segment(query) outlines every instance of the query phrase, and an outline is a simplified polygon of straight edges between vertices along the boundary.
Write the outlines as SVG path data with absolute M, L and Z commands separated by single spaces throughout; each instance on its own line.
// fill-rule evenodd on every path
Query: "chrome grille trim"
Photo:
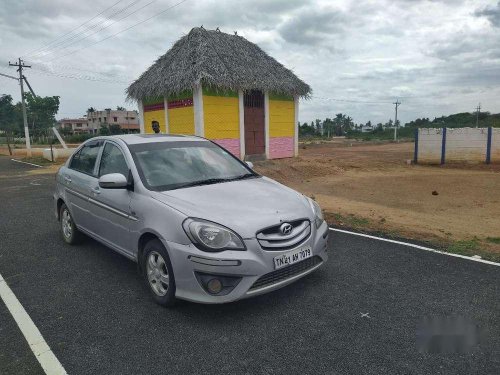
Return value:
M 247 295 L 261 292 L 266 290 L 271 289 L 295 280 L 310 273 L 321 266 L 323 264 L 323 260 L 318 256 L 313 256 L 313 257 L 291 265 L 282 269 L 276 270 L 264 275 L 255 281 L 254 283 L 247 292 Z
M 256 237 L 259 243 L 264 250 L 286 250 L 294 247 L 306 241 L 311 236 L 311 225 L 308 219 L 302 219 L 289 222 L 293 227 L 292 232 L 286 235 L 281 234 L 280 229 L 281 223 L 272 227 L 263 230 L 257 233 Z

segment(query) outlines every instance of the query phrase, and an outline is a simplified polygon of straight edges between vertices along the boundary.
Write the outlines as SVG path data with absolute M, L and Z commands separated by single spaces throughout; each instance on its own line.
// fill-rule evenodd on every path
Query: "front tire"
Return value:
M 67 206 L 63 203 L 60 208 L 60 228 L 62 236 L 65 242 L 71 245 L 78 243 L 81 239 L 82 235 L 77 228 L 74 222 L 71 214 Z
M 176 302 L 175 293 L 176 287 L 173 269 L 167 251 L 159 239 L 155 239 L 146 243 L 143 254 L 142 265 L 143 273 L 146 284 L 152 295 L 155 302 L 162 306 L 167 307 L 173 306 Z

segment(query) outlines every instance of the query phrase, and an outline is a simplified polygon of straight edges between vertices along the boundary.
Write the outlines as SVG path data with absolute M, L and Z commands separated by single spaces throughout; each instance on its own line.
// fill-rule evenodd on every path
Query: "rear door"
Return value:
M 130 254 L 132 250 L 130 239 L 130 220 L 133 220 L 130 214 L 130 203 L 132 191 L 125 189 L 104 189 L 99 187 L 97 179 L 91 188 L 91 195 L 90 199 L 93 222 L 93 231 L 101 238 L 111 246 L 116 248 L 122 252 Z M 98 168 L 98 177 L 112 173 L 119 173 L 128 178 L 130 169 L 128 165 L 122 149 L 120 145 L 112 141 L 106 141 L 103 149 Z
M 90 205 L 89 200 L 91 188 L 97 182 L 96 167 L 96 162 L 103 142 L 99 140 L 87 142 L 73 157 L 68 167 L 63 170 L 62 182 L 65 187 L 67 204 L 69 201 L 69 207 L 77 227 L 87 231 L 92 232 L 92 220 L 90 212 Z

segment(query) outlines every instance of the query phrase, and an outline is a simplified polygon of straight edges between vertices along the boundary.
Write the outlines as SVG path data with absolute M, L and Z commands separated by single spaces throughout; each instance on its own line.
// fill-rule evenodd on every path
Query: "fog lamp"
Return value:
M 202 272 L 195 271 L 195 275 L 198 281 L 205 291 L 210 294 L 215 296 L 223 296 L 229 294 L 238 284 L 242 278 L 235 276 L 220 275 L 202 273 Z
M 209 281 L 208 280 L 207 287 L 208 291 L 212 294 L 217 294 L 221 292 L 223 286 L 220 280 L 216 278 L 214 278 Z

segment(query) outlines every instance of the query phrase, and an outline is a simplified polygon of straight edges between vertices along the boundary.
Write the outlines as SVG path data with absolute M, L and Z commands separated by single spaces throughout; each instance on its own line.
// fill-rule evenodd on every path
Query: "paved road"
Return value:
M 313 374 L 334 373 L 357 374 L 500 374 L 500 268 L 493 266 L 344 234 L 332 233 L 330 245 L 330 261 L 316 273 L 274 293 L 226 305 L 205 306 L 185 302 L 170 310 L 155 305 L 137 274 L 135 264 L 89 239 L 76 248 L 63 244 L 52 211 L 53 175 L 34 177 L 26 174 L 29 167 L 17 165 L 0 156 L 0 273 L 5 279 L 69 374 L 167 374 L 181 373 L 204 374 L 240 373 L 253 374 Z M 475 323 L 483 333 L 480 343 L 466 353 L 421 353 L 417 344 L 417 331 L 423 319 L 429 316 L 445 317 L 460 316 Z M 0 374 L 40 374 L 42 370 L 4 304 L 0 301 Z

